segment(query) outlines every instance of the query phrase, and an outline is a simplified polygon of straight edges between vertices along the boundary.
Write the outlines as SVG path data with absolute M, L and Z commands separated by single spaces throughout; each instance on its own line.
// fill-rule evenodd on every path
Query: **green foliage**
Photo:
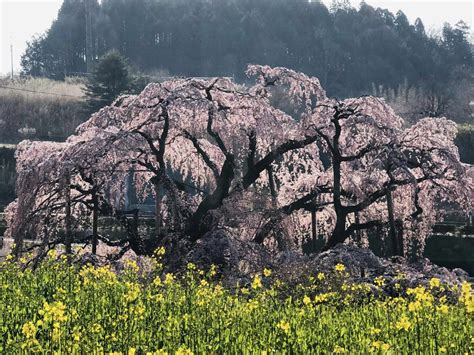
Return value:
M 397 297 L 376 296 L 386 286 L 384 277 L 375 278 L 374 284 L 354 284 L 347 281 L 344 265 L 338 263 L 330 274 L 319 273 L 300 286 L 289 288 L 266 269 L 252 279 L 248 285 L 241 285 L 229 290 L 216 281 L 215 268 L 203 273 L 190 263 L 187 270 L 180 275 L 164 274 L 156 260 L 125 261 L 124 269 L 118 275 L 108 267 L 81 267 L 68 265 L 65 257 L 58 257 L 54 253 L 34 270 L 24 268 L 25 259 L 18 263 L 6 262 L 0 264 L 0 327 L 3 335 L 0 344 L 0 351 L 6 353 L 42 352 L 47 353 L 111 353 L 131 354 L 254 353 L 258 352 L 283 353 L 395 353 L 399 354 L 420 353 L 469 353 L 474 350 L 473 323 L 474 300 L 470 284 L 466 283 L 460 288 L 442 284 L 439 279 L 432 279 L 427 286 L 404 290 L 399 289 L 405 278 L 399 274 L 399 283 L 391 285 Z M 445 297 L 447 293 L 457 295 L 453 297 Z
M 130 87 L 131 83 L 125 58 L 120 55 L 117 51 L 111 51 L 104 55 L 98 62 L 86 86 L 87 106 L 90 112 L 96 112 L 101 108 L 110 104 L 122 93 L 126 92 Z

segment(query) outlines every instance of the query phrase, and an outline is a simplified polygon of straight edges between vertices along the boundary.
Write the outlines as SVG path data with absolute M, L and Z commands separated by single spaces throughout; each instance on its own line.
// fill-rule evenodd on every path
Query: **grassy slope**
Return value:
M 34 79 L 17 79 L 13 82 L 8 79 L 0 79 L 0 143 L 16 143 L 25 138 L 32 138 L 62 140 L 68 135 L 72 133 L 77 125 L 86 119 L 81 107 L 84 99 L 83 90 L 83 84 L 77 79 L 69 79 L 64 82 L 60 82 L 47 79 L 36 78 Z M 35 128 L 35 134 L 29 135 L 21 134 L 18 130 L 26 127 Z
M 56 140 L 61 141 L 74 132 L 77 125 L 84 121 L 87 117 L 82 108 L 84 97 L 83 91 L 84 85 L 82 80 L 77 78 L 69 78 L 64 82 L 40 78 L 8 80 L 0 78 L 0 210 L 14 198 L 14 172 L 13 149 L 15 144 L 24 139 Z M 22 134 L 18 131 L 25 127 L 34 128 L 34 135 Z M 0 236 L 2 227 L 0 222 Z

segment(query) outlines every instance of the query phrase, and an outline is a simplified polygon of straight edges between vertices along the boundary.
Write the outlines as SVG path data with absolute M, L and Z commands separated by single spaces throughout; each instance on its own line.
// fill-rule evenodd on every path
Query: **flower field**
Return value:
M 388 297 L 376 294 L 384 285 L 384 277 L 377 278 L 375 284 L 354 284 L 347 281 L 345 267 L 341 264 L 336 265 L 333 272 L 316 274 L 303 284 L 290 288 L 280 281 L 273 271 L 266 269 L 254 277 L 248 285 L 237 285 L 232 288 L 225 287 L 217 281 L 216 270 L 199 271 L 193 263 L 179 275 L 163 274 L 161 265 L 154 259 L 146 271 L 134 261 L 126 262 L 124 268 L 117 272 L 108 267 L 77 266 L 68 264 L 65 257 L 58 257 L 53 253 L 36 269 L 24 268 L 21 262 L 7 261 L 0 263 L 0 353 L 120 354 L 263 353 L 338 353 L 435 354 L 439 353 L 470 354 L 474 353 L 474 300 L 471 290 L 472 285 L 465 283 L 460 287 L 444 285 L 434 277 L 427 286 L 399 290 L 399 295 Z

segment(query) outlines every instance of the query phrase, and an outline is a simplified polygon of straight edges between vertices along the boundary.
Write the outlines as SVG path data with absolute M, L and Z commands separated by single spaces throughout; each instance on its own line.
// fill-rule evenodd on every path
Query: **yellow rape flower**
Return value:
M 162 286 L 162 282 L 160 277 L 158 276 L 156 277 L 155 277 L 153 281 L 153 285 L 156 287 L 158 287 Z
M 217 266 L 214 264 L 212 264 L 210 269 L 209 272 L 209 276 L 212 277 L 216 275 L 217 273 Z
M 175 353 L 175 355 L 192 355 L 194 354 L 193 351 L 192 351 L 185 346 L 181 346 L 180 349 L 179 347 Z
M 317 275 L 317 279 L 320 281 L 321 281 L 325 279 L 325 274 L 323 272 L 319 272 Z
M 136 262 L 137 261 L 127 259 L 125 262 L 125 267 L 129 270 L 135 273 L 139 271 L 139 267 Z
M 43 307 L 42 309 L 38 311 L 39 314 L 43 316 L 44 323 L 45 322 L 62 322 L 67 320 L 67 316 L 65 314 L 66 306 L 60 301 L 49 304 L 48 302 L 44 302 Z
M 192 271 L 196 270 L 196 265 L 193 263 L 189 262 L 187 265 L 187 269 L 190 271 Z
M 325 302 L 331 298 L 332 294 L 333 293 L 322 293 L 315 296 L 314 301 L 317 303 L 321 303 Z
M 473 313 L 474 311 L 474 298 L 472 295 L 465 300 L 466 310 L 467 313 Z
M 217 296 L 222 296 L 223 292 L 224 292 L 223 288 L 221 284 L 217 284 L 214 288 L 214 294 Z
M 140 293 L 140 288 L 138 284 L 136 283 L 126 282 L 125 284 L 127 288 L 128 289 L 126 295 L 125 293 L 125 298 L 126 302 L 130 303 L 136 300 L 138 297 Z
M 408 308 L 410 312 L 415 312 L 419 311 L 422 307 L 421 303 L 419 301 L 409 302 Z
M 263 273 L 265 277 L 270 277 L 272 273 L 272 271 L 270 269 L 266 268 L 263 270 Z
M 52 339 L 55 343 L 56 342 L 60 339 L 61 335 L 61 330 L 58 326 L 54 326 L 53 328 L 52 335 Z
M 157 257 L 160 257 L 164 255 L 166 251 L 164 247 L 162 246 L 158 248 L 154 251 L 154 255 Z
M 251 287 L 252 285 L 252 288 L 256 290 L 260 288 L 262 288 L 262 284 L 260 276 L 257 274 L 256 276 L 255 274 Z
M 447 314 L 449 310 L 449 309 L 448 305 L 444 304 L 443 304 L 439 306 L 438 305 L 437 309 L 440 313 Z
M 382 343 L 380 349 L 383 351 L 388 351 L 390 349 L 390 345 L 386 343 Z
M 76 330 L 76 331 L 73 332 L 72 337 L 73 335 L 73 339 L 75 342 L 79 342 L 81 338 L 81 336 L 80 332 Z
M 336 345 L 333 351 L 333 353 L 345 353 L 347 352 L 345 348 L 341 347 L 338 345 Z
M 166 285 L 170 285 L 173 284 L 173 283 L 175 279 L 173 274 L 171 273 L 167 273 L 165 276 L 164 284 Z
M 385 280 L 383 276 L 379 276 L 374 279 L 374 282 L 377 286 L 381 287 L 385 285 Z
M 374 341 L 372 344 L 372 346 L 376 349 L 378 349 L 384 351 L 388 351 L 390 349 L 390 345 L 381 341 Z
M 379 334 L 381 333 L 381 329 L 377 328 L 371 328 L 370 330 L 370 334 L 375 335 Z
M 22 328 L 22 332 L 27 338 L 31 338 L 35 337 L 36 333 L 36 328 L 32 321 L 25 323 Z
M 411 323 L 406 315 L 403 315 L 400 319 L 396 324 L 396 328 L 399 330 L 403 329 L 403 330 L 407 331 L 410 329 L 411 325 Z
M 92 324 L 91 328 L 91 332 L 94 333 L 98 333 L 102 332 L 103 328 L 100 324 L 96 323 Z
M 469 293 L 470 293 L 471 289 L 471 287 L 472 287 L 470 283 L 466 281 L 465 280 L 462 284 L 461 289 L 464 294 Z
M 438 278 L 432 277 L 434 278 L 431 278 L 429 282 L 430 288 L 434 289 L 435 288 L 439 288 L 441 284 L 440 280 Z
M 339 272 L 340 273 L 344 272 L 346 269 L 344 265 L 340 263 L 338 263 L 335 267 L 335 271 Z
M 309 297 L 305 295 L 303 299 L 303 303 L 307 306 L 307 305 L 311 304 L 311 300 L 310 297 Z
M 290 325 L 289 323 L 284 321 L 280 321 L 277 326 L 280 329 L 285 333 L 288 334 L 290 329 Z

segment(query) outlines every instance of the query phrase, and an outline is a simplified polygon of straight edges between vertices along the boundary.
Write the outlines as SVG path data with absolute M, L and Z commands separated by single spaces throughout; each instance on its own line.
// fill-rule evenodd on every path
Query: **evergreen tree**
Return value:
M 122 93 L 127 92 L 131 83 L 125 58 L 116 51 L 110 51 L 103 56 L 97 63 L 86 87 L 87 107 L 90 112 L 94 112 L 107 105 L 108 105 Z

